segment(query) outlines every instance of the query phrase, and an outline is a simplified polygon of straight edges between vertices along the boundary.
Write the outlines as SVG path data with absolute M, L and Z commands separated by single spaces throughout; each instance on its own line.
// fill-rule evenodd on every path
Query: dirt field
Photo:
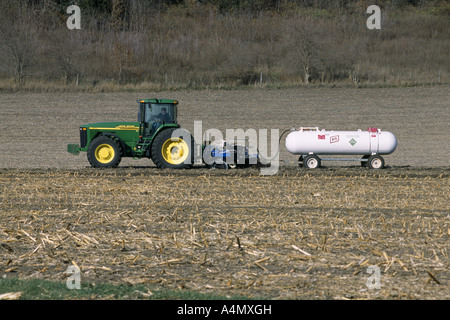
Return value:
M 40 278 L 62 281 L 68 265 L 75 264 L 81 267 L 82 282 L 145 283 L 158 287 L 252 297 L 293 299 L 449 299 L 449 281 L 450 189 L 448 151 L 449 96 L 447 87 L 360 89 L 322 88 L 274 90 L 186 91 L 151 94 L 0 94 L 1 149 L 0 158 L 0 273 L 1 277 Z M 194 120 L 203 120 L 203 128 L 283 129 L 295 126 L 317 126 L 333 130 L 364 129 L 373 125 L 397 134 L 399 146 L 393 155 L 385 157 L 388 167 L 384 170 L 374 171 L 349 163 L 329 163 L 317 170 L 300 169 L 294 164 L 284 164 L 276 176 L 261 176 L 259 169 L 211 170 L 199 167 L 189 170 L 159 170 L 148 160 L 125 160 L 115 170 L 96 170 L 89 168 L 85 154 L 75 157 L 65 151 L 67 143 L 78 142 L 78 126 L 83 123 L 136 118 L 137 98 L 154 96 L 180 99 L 180 122 L 191 131 Z M 380 267 L 380 289 L 369 289 L 366 284 L 371 274 L 366 272 L 371 265 Z M 297 160 L 281 145 L 280 159 Z
M 450 91 L 448 86 L 430 87 L 369 89 L 347 88 L 309 88 L 274 90 L 262 89 L 219 91 L 178 91 L 158 93 L 107 93 L 85 94 L 69 93 L 43 94 L 0 94 L 0 113 L 1 137 L 0 168 L 83 168 L 89 165 L 85 156 L 75 157 L 65 151 L 67 143 L 79 143 L 78 125 L 92 122 L 125 120 L 134 121 L 137 117 L 137 99 L 145 97 L 173 98 L 179 100 L 179 123 L 192 132 L 194 121 L 203 121 L 203 130 L 217 128 L 225 134 L 225 129 L 277 129 L 281 132 L 292 127 L 310 126 L 334 130 L 365 130 L 369 127 L 377 127 L 394 133 L 398 140 L 398 148 L 392 155 L 385 157 L 388 166 L 423 166 L 430 167 L 450 165 L 449 156 L 450 144 L 447 138 L 450 119 Z M 137 160 L 122 161 L 123 166 L 143 166 L 152 165 L 151 161 Z M 283 138 L 280 148 L 280 159 L 293 161 L 298 159 L 285 150 Z

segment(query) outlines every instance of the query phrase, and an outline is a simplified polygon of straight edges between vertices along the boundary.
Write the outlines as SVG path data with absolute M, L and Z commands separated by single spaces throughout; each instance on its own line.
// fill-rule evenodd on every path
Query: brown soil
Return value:
M 0 273 L 1 277 L 40 278 L 61 281 L 68 266 L 74 264 L 81 267 L 82 282 L 145 283 L 158 287 L 191 290 L 232 296 L 238 294 L 254 297 L 292 299 L 449 299 L 449 262 L 448 251 L 450 199 L 447 130 L 449 120 L 447 87 L 392 89 L 323 89 L 167 92 L 156 94 L 2 94 L 0 104 L 2 132 L 2 151 L 0 155 Z M 66 144 L 78 141 L 78 126 L 83 123 L 136 118 L 135 99 L 154 96 L 180 99 L 180 122 L 191 131 L 194 120 L 203 120 L 203 128 L 277 128 L 281 130 L 293 126 L 317 126 L 338 130 L 354 129 L 375 126 L 394 132 L 400 141 L 397 151 L 386 159 L 388 168 L 377 171 L 346 163 L 328 163 L 321 169 L 307 170 L 292 164 L 284 164 L 275 176 L 261 176 L 258 168 L 227 170 L 210 170 L 200 167 L 187 170 L 159 170 L 148 160 L 126 160 L 115 170 L 98 170 L 89 168 L 85 155 L 75 157 L 65 151 Z M 375 265 L 381 269 L 381 289 L 370 289 L 365 285 L 369 277 L 368 267 Z M 281 159 L 296 160 L 281 145 Z

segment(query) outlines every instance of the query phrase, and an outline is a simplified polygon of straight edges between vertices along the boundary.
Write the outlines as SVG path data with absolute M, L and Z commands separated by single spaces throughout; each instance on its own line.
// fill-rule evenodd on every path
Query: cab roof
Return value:
M 177 100 L 169 99 L 141 99 L 137 101 L 140 103 L 148 103 L 165 104 L 177 104 L 178 102 Z

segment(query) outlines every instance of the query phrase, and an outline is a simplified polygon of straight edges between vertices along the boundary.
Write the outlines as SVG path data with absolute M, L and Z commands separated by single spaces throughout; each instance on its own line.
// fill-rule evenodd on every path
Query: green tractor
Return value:
M 188 131 L 181 128 L 177 121 L 177 107 L 178 101 L 165 99 L 146 99 L 138 101 L 139 105 L 138 122 L 107 122 L 87 124 L 80 126 L 80 144 L 68 144 L 67 151 L 72 154 L 77 155 L 82 151 L 87 152 L 87 158 L 93 168 L 112 168 L 117 167 L 123 157 L 131 157 L 136 159 L 147 158 L 152 159 L 158 168 L 185 168 L 192 165 L 194 158 L 193 154 L 194 140 Z

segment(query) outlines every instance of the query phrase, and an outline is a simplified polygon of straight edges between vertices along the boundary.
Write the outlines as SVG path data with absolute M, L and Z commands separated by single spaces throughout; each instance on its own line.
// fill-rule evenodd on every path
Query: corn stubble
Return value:
M 286 166 L 275 176 L 261 176 L 255 168 L 231 171 L 201 169 L 176 171 L 147 168 L 119 168 L 115 170 L 81 170 L 2 169 L 0 176 L 0 207 L 2 214 L 0 225 L 0 271 L 3 277 L 38 278 L 64 282 L 67 266 L 74 265 L 80 267 L 82 282 L 144 284 L 154 287 L 187 290 L 233 296 L 237 294 L 254 297 L 294 299 L 448 299 L 449 264 L 448 241 L 450 230 L 448 219 L 450 186 L 447 169 L 391 168 L 378 173 L 350 167 L 311 171 Z M 381 273 L 381 289 L 367 289 L 368 266 L 379 266 Z

